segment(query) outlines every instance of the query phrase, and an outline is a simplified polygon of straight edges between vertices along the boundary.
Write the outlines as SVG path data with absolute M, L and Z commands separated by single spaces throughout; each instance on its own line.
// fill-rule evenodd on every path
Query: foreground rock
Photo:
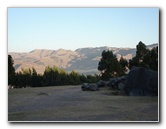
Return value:
M 98 86 L 94 84 L 84 83 L 81 87 L 82 91 L 98 91 L 99 89 L 99 87 Z
M 148 69 L 146 69 L 142 67 L 133 67 L 130 71 L 127 78 L 126 83 L 124 87 L 124 93 L 125 91 L 126 95 L 133 96 L 157 96 L 158 94 L 158 73 L 159 72 Z

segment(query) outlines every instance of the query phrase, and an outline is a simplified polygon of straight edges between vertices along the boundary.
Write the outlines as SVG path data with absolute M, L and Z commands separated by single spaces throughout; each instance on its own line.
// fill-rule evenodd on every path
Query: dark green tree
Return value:
M 72 70 L 69 75 L 70 80 L 70 84 L 75 85 L 77 85 L 81 83 L 80 78 L 80 77 L 79 73 L 78 73 L 73 70 Z
M 97 74 L 93 75 L 88 75 L 86 76 L 88 84 L 89 83 L 95 83 L 99 81 L 99 78 Z
M 83 74 L 81 76 L 80 74 L 80 79 L 81 83 L 88 83 L 88 81 L 87 77 Z
M 128 61 L 124 58 L 123 58 L 122 54 L 121 57 L 119 61 L 120 64 L 124 72 L 126 72 L 128 65 Z
M 44 74 L 45 75 L 43 75 L 45 80 L 45 84 L 46 86 L 50 86 L 57 85 L 56 82 L 56 78 L 58 75 L 58 69 L 52 68 L 49 66 L 48 65 L 45 69 Z
M 139 60 L 136 56 L 134 57 L 133 58 L 129 60 L 129 69 L 130 69 L 134 66 L 139 66 Z
M 15 74 L 15 70 L 13 66 L 14 64 L 14 63 L 13 59 L 11 55 L 8 55 L 8 75 L 10 76 Z
M 37 72 L 33 66 L 32 68 L 32 74 L 33 76 L 37 76 Z
M 32 84 L 32 78 L 31 73 L 32 75 L 32 70 L 30 68 L 24 69 L 26 68 L 21 68 L 21 72 L 19 74 L 21 75 L 19 75 L 21 80 L 21 84 L 20 87 L 25 87 L 33 85 Z
M 31 79 L 32 85 L 31 83 L 32 87 L 36 87 L 40 84 L 38 83 L 42 80 L 39 80 L 37 73 L 34 67 L 32 67 L 32 72 L 31 77 L 32 81 Z
M 108 50 L 109 51 L 105 51 L 105 49 L 102 53 L 102 57 L 100 61 L 99 62 L 98 66 L 98 70 L 101 71 L 101 79 L 104 80 L 108 80 L 110 78 L 120 76 L 124 74 L 123 70 L 115 55 L 114 56 L 113 52 Z
M 141 41 L 140 41 L 136 47 L 137 51 L 136 49 L 136 57 L 138 58 L 139 62 L 143 60 L 144 55 L 148 52 L 148 49 L 147 49 L 145 44 Z
M 144 56 L 143 61 L 146 65 L 146 67 L 150 68 L 150 69 L 158 71 L 158 47 L 156 47 L 152 48 L 149 52 L 148 50 L 148 53 Z
M 146 48 L 146 46 L 141 40 L 136 47 L 136 56 L 134 57 L 130 60 L 129 61 L 129 67 L 131 70 L 132 66 L 145 67 L 146 67 L 145 61 L 144 63 L 143 60 L 144 56 L 150 51 Z
M 14 79 L 15 74 L 15 70 L 13 66 L 14 64 L 14 63 L 13 59 L 11 55 L 8 55 L 8 85 L 13 85 L 14 81 L 15 77 Z
M 129 61 L 129 67 L 131 70 L 132 66 L 134 66 L 143 67 L 153 69 L 151 70 L 156 70 L 157 72 L 158 68 L 158 47 L 152 48 L 151 50 L 147 49 L 145 44 L 140 41 L 136 47 L 137 48 L 136 52 L 136 56 L 134 57 L 130 60 Z

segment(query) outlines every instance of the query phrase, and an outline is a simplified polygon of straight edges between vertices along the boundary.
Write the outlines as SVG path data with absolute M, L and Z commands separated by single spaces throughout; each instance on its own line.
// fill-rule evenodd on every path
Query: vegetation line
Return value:
M 13 66 L 14 62 L 11 55 L 8 55 L 8 85 L 12 85 L 16 88 L 29 87 L 27 86 L 34 87 L 52 86 L 67 85 L 78 85 L 84 83 L 95 83 L 99 81 L 100 80 L 108 80 L 112 78 L 125 75 L 125 73 L 129 67 L 130 70 L 133 66 L 143 67 L 158 71 L 158 46 L 150 50 L 146 48 L 146 45 L 140 41 L 136 47 L 137 48 L 136 55 L 136 56 L 132 58 L 129 62 L 121 56 L 120 60 L 117 59 L 116 55 L 114 55 L 112 51 L 106 51 L 104 50 L 101 54 L 102 57 L 98 65 L 98 70 L 101 72 L 100 75 L 94 74 L 96 75 L 81 75 L 73 70 L 69 73 L 68 73 L 63 69 L 59 68 L 55 66 L 52 67 L 48 66 L 45 69 L 44 74 L 38 74 L 35 69 L 34 67 L 27 69 L 22 68 L 21 71 L 20 71 L 16 73 L 14 68 Z

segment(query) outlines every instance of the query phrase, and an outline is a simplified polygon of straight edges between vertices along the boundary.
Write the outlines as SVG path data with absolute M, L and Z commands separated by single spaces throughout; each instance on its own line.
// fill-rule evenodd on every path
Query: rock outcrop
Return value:
M 133 96 L 157 96 L 158 94 L 158 73 L 159 72 L 155 71 L 141 67 L 133 67 L 130 71 L 127 78 L 124 88 L 124 93 L 125 91 L 126 95 Z
M 104 87 L 108 84 L 106 83 L 108 82 L 101 80 L 95 84 L 99 87 Z
M 92 84 L 84 83 L 81 88 L 82 88 L 83 91 L 95 91 L 99 90 L 100 87 L 109 87 L 110 90 L 114 90 L 120 92 L 125 94 L 123 95 L 134 96 L 158 96 L 158 73 L 159 72 L 155 71 L 141 67 L 133 67 L 130 71 L 128 75 L 120 77 L 112 78 L 108 81 L 105 81 L 101 80 L 95 84 Z
M 123 90 L 124 86 L 125 86 L 126 78 L 127 77 L 121 76 L 123 77 L 118 77 L 112 78 L 108 81 L 107 82 L 107 86 L 110 87 L 111 90 Z

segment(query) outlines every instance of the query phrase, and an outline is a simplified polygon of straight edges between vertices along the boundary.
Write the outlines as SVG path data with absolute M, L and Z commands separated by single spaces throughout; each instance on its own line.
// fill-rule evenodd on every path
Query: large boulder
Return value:
M 126 83 L 124 89 L 124 93 L 125 91 L 126 95 L 133 96 L 157 96 L 158 94 L 158 73 L 159 72 L 155 71 L 141 67 L 132 67 L 132 68 L 129 73 L 127 78 Z
M 121 81 L 118 85 L 118 89 L 122 91 L 123 91 L 123 90 L 125 86 L 126 85 L 122 82 Z

